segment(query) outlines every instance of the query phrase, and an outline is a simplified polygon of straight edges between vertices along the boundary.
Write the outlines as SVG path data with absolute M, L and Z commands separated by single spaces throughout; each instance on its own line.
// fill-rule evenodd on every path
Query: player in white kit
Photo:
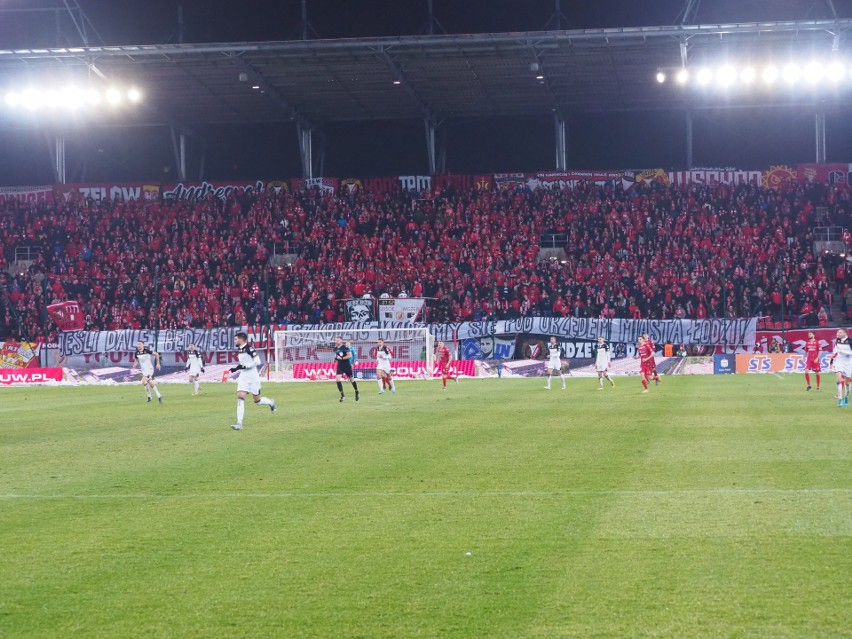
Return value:
M 606 378 L 614 388 L 614 382 L 608 374 L 608 370 L 611 360 L 610 347 L 603 336 L 599 336 L 596 344 L 594 348 L 595 356 L 595 368 L 598 376 L 599 384 L 598 390 L 603 390 L 603 379 Z
M 391 375 L 391 364 L 392 354 L 385 344 L 383 338 L 377 339 L 377 351 L 376 356 L 377 360 L 376 367 L 376 373 L 380 396 L 385 392 L 385 383 L 389 386 L 392 394 L 395 394 L 395 385 Z
M 836 378 L 837 388 L 838 407 L 848 407 L 849 403 L 849 383 L 852 378 L 852 344 L 849 339 L 847 329 L 839 328 L 836 333 L 836 342 L 834 350 L 832 354 L 829 358 L 837 374 Z
M 565 390 L 566 386 L 565 381 L 565 377 L 562 371 L 562 357 L 563 353 L 561 348 L 557 342 L 556 337 L 552 336 L 548 345 L 548 360 L 546 365 L 546 369 L 548 373 L 548 377 L 546 389 L 551 390 L 551 381 L 553 374 L 559 374 L 562 384 L 562 389 Z
M 274 400 L 260 396 L 261 384 L 258 368 L 261 364 L 260 358 L 252 345 L 248 343 L 248 335 L 244 332 L 240 332 L 235 335 L 235 342 L 238 352 L 239 364 L 229 370 L 232 374 L 239 372 L 237 392 L 237 423 L 230 427 L 235 430 L 242 430 L 245 407 L 244 402 L 246 395 L 251 394 L 256 405 L 268 405 L 272 413 L 276 413 L 276 405 Z
M 200 383 L 199 379 L 200 375 L 205 372 L 204 363 L 204 357 L 202 351 L 199 351 L 194 343 L 189 345 L 187 353 L 187 363 L 185 369 L 189 374 L 189 381 L 193 384 L 194 388 L 193 395 L 200 395 Z
M 134 357 L 133 370 L 139 365 L 142 375 L 142 383 L 147 395 L 147 403 L 152 401 L 151 391 L 153 390 L 160 404 L 163 404 L 163 399 L 158 389 L 154 380 L 155 368 L 159 370 L 161 367 L 159 353 L 144 346 L 144 342 L 138 341 Z

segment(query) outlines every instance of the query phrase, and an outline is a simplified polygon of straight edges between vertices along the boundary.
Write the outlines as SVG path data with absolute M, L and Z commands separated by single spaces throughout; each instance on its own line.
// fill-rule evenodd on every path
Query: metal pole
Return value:
M 567 142 L 566 123 L 564 118 L 557 113 L 554 117 L 555 135 L 555 151 L 556 155 L 555 162 L 557 170 L 565 170 L 567 167 Z
M 727 306 L 726 279 L 726 270 L 723 264 L 722 273 L 722 292 L 723 314 L 722 328 L 723 332 L 723 354 L 727 354 L 727 333 L 726 329 L 727 327 L 726 323 L 727 319 Z
M 179 137 L 180 167 L 179 165 L 180 178 L 181 182 L 186 180 L 186 161 L 187 157 L 186 148 L 186 133 L 181 132 Z
M 426 140 L 428 165 L 429 175 L 436 175 L 437 160 L 436 155 L 435 133 L 436 127 L 433 121 L 427 118 L 424 121 Z
M 688 169 L 692 169 L 694 164 L 693 129 L 693 119 L 691 110 L 687 110 L 685 114 L 686 130 L 686 160 Z
M 57 183 L 62 184 L 66 184 L 66 142 L 64 136 L 60 134 L 56 134 L 54 141 L 54 173 Z
M 785 300 L 785 287 L 784 260 L 782 256 L 780 264 L 780 276 L 781 298 L 781 321 L 782 351 L 784 348 L 786 343 Z
M 313 160 L 312 137 L 312 128 L 297 123 L 297 133 L 299 141 L 299 147 L 302 166 L 302 178 L 313 178 Z
M 815 114 L 815 131 L 816 163 L 821 164 L 826 162 L 826 117 L 824 112 L 820 111 Z

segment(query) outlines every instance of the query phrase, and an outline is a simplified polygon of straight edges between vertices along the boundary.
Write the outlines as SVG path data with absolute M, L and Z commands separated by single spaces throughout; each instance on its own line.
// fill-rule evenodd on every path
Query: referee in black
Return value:
M 359 401 L 359 394 L 357 384 L 354 377 L 351 360 L 352 358 L 352 351 L 344 343 L 342 337 L 337 336 L 336 341 L 335 357 L 336 365 L 336 381 L 337 387 L 340 393 L 340 402 L 345 401 L 345 396 L 342 383 L 344 376 L 348 378 L 352 385 L 355 392 L 355 401 Z

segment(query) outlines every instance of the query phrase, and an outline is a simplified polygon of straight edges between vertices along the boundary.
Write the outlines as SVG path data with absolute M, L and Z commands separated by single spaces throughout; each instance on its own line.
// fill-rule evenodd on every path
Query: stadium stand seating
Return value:
M 429 321 L 452 321 L 537 315 L 646 318 L 719 317 L 725 307 L 730 316 L 768 316 L 767 327 L 827 324 L 834 294 L 840 298 L 842 312 L 852 314 L 849 268 L 839 257 L 814 255 L 811 229 L 820 223 L 850 227 L 850 191 L 847 186 L 789 185 L 777 191 L 752 186 L 696 185 L 685 187 L 646 185 L 630 191 L 590 184 L 573 189 L 419 193 L 321 193 L 317 189 L 194 202 L 95 202 L 83 199 L 39 204 L 4 203 L 0 209 L 0 277 L 23 325 L 4 301 L 0 327 L 7 335 L 47 336 L 53 329 L 44 308 L 51 302 L 73 298 L 82 302 L 90 329 L 151 327 L 158 312 L 161 327 L 341 321 L 343 300 L 355 296 L 404 295 L 434 297 Z M 553 234 L 567 235 L 563 257 L 537 261 L 540 238 Z M 274 247 L 286 245 L 299 246 L 298 258 L 290 265 L 270 262 Z M 36 247 L 36 260 L 15 270 L 14 251 L 20 246 Z M 781 270 L 785 275 L 785 318 L 781 317 Z

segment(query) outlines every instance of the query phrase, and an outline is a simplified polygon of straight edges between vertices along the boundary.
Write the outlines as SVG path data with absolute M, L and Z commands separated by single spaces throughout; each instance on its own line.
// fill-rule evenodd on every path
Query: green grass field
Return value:
M 830 379 L 822 393 L 805 393 L 802 376 L 672 377 L 643 397 L 637 379 L 619 379 L 616 388 L 597 392 L 595 380 L 569 379 L 567 391 L 545 391 L 540 380 L 466 380 L 442 393 L 437 382 L 400 382 L 398 395 L 378 397 L 375 383 L 364 384 L 362 402 L 338 403 L 334 384 L 265 385 L 264 392 L 278 401 L 278 414 L 247 405 L 245 431 L 233 432 L 235 385 L 207 385 L 199 398 L 186 386 L 162 386 L 166 405 L 146 404 L 141 387 L 0 390 L 0 638 L 50 637 L 585 638 L 825 638 L 852 637 L 852 409 L 836 409 Z

